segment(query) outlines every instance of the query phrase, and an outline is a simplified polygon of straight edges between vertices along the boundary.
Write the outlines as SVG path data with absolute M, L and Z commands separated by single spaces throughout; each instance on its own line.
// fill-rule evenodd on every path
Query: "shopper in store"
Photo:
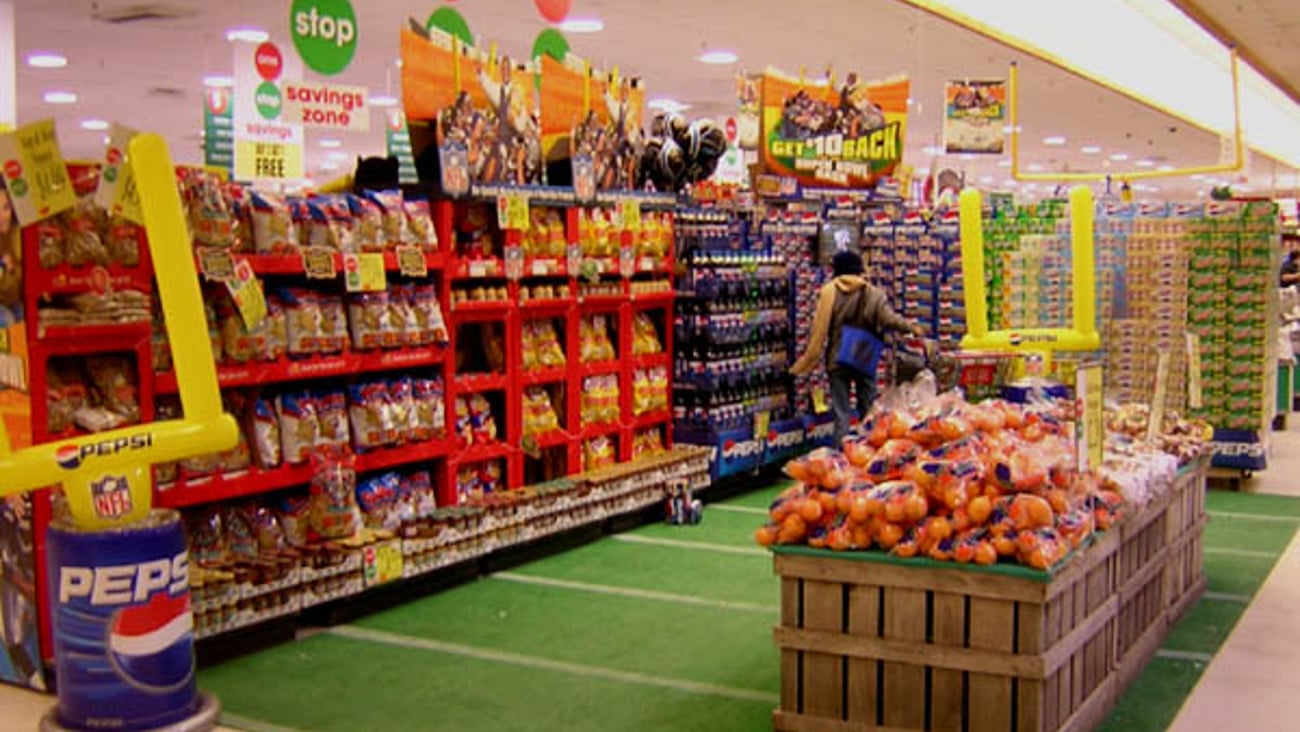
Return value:
M 819 292 L 808 349 L 790 369 L 792 374 L 801 375 L 813 372 L 826 353 L 825 366 L 829 374 L 832 406 L 834 414 L 834 442 L 837 447 L 848 432 L 853 408 L 851 391 L 855 393 L 858 408 L 865 415 L 874 400 L 876 376 L 872 367 L 869 373 L 845 364 L 841 356 L 841 346 L 846 327 L 864 329 L 878 339 L 888 331 L 924 335 L 924 330 L 893 311 L 884 292 L 870 283 L 864 275 L 865 269 L 861 256 L 853 251 L 838 251 L 832 259 L 833 279 L 824 285 Z
M 1283 245 L 1285 253 L 1280 276 L 1280 287 L 1287 287 L 1300 284 L 1300 235 L 1286 234 L 1283 237 Z

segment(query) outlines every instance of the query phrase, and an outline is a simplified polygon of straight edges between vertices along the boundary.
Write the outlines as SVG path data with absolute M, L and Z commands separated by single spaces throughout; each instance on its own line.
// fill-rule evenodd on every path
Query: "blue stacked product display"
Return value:
M 686 212 L 687 227 L 678 231 L 678 260 L 687 270 L 677 278 L 678 306 L 674 323 L 674 437 L 677 442 L 715 447 L 712 468 L 714 479 L 753 470 L 768 462 L 784 460 L 805 448 L 805 429 L 793 406 L 788 368 L 791 360 L 791 278 L 784 260 L 768 248 L 765 237 L 749 235 L 750 228 L 740 216 L 719 211 Z

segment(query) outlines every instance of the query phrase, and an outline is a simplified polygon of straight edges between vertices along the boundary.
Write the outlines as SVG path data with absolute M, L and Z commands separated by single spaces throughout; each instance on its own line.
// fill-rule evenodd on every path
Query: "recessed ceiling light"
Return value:
M 914 98 L 909 97 L 906 102 L 907 106 L 911 107 L 915 105 L 915 101 Z
M 932 171 L 928 168 L 921 168 L 916 170 L 915 171 L 915 175 L 921 177 L 928 177 Z
M 738 55 L 732 51 L 724 50 L 709 50 L 697 56 L 697 60 L 703 63 L 708 64 L 722 65 L 735 63 L 738 59 Z
M 559 28 L 564 31 L 572 33 L 595 33 L 604 30 L 604 22 L 596 18 L 569 18 L 560 23 Z
M 1030 172 L 1041 172 L 1044 168 L 1043 164 L 1037 163 L 1030 163 L 1027 168 Z
M 348 153 L 337 151 L 328 153 L 327 157 L 332 160 L 347 160 L 349 157 Z
M 261 29 L 250 27 L 236 27 L 226 31 L 226 37 L 228 41 L 241 41 L 255 43 L 261 43 L 269 40 L 269 34 L 265 31 Z
M 319 166 L 321 170 L 327 170 L 331 171 L 340 169 L 340 165 L 335 162 L 330 162 L 326 161 L 328 162 L 324 162 Z
M 1128 160 L 1129 156 L 1125 153 L 1117 153 L 1110 155 L 1110 160 L 1115 161 L 1124 161 Z
M 1092 145 L 1086 145 L 1080 148 L 1081 153 L 1086 154 L 1096 154 L 1100 153 L 1102 149 L 1100 146 Z
M 68 65 L 67 58 L 60 54 L 49 52 L 31 53 L 27 58 L 27 65 L 36 68 L 62 68 Z
M 932 156 L 941 154 L 943 152 L 940 148 L 933 146 L 927 146 L 922 149 L 922 154 Z
M 1008 179 L 1003 182 L 1002 186 L 1007 187 L 1015 187 L 1019 185 L 1018 181 L 1012 179 Z
M 109 129 L 109 124 L 106 120 L 98 119 L 85 119 L 80 122 L 80 127 L 85 130 L 94 131 L 101 131 Z
M 381 108 L 392 107 L 398 105 L 398 100 L 394 97 L 390 95 L 377 95 L 370 97 L 369 102 L 371 106 Z
M 1147 159 L 1138 159 L 1134 164 L 1138 167 L 1154 167 L 1155 164 L 1154 161 Z
M 982 176 L 979 178 L 979 182 L 985 184 L 991 184 L 995 179 L 991 176 Z
M 342 143 L 339 139 L 324 138 L 317 142 L 323 148 L 333 149 L 342 147 Z
M 203 78 L 203 84 L 207 87 L 220 87 L 227 88 L 233 86 L 234 81 L 231 76 L 223 75 L 210 75 Z
M 1156 169 L 1162 172 L 1167 172 L 1175 170 L 1175 167 L 1171 165 L 1165 164 L 1160 166 Z
M 75 93 L 64 91 L 46 91 L 43 96 L 45 102 L 51 104 L 72 104 L 76 102 L 78 98 Z
M 1203 180 L 1207 177 L 1203 174 L 1195 174 L 1189 177 L 1193 180 Z
M 1018 125 L 1013 128 L 1010 124 L 1003 127 L 1003 132 L 1010 135 L 1013 131 L 1019 133 L 1023 131 L 1023 127 Z
M 1043 144 L 1049 146 L 1063 146 L 1066 142 L 1066 138 L 1062 136 L 1049 136 L 1043 139 Z
M 1003 168 L 1008 168 L 1012 165 L 1011 161 L 1007 159 L 1003 159 L 998 161 L 997 166 Z

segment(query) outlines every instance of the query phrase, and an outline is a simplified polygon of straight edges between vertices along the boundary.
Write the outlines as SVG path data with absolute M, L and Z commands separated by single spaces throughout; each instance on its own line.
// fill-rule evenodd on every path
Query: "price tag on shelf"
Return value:
M 1200 338 L 1198 334 L 1189 332 L 1186 336 L 1186 341 L 1188 372 L 1188 404 L 1191 409 L 1201 409 L 1203 405 L 1203 388 Z
M 769 431 L 771 419 L 771 411 L 763 410 L 755 413 L 754 418 L 754 440 L 765 440 Z
M 427 261 L 423 251 L 417 247 L 411 246 L 400 246 L 395 249 L 400 273 L 404 276 L 416 278 L 422 278 L 427 277 L 428 273 Z
M 814 414 L 820 414 L 825 413 L 828 409 L 824 388 L 819 386 L 812 389 L 812 397 L 814 408 Z
M 241 259 L 234 265 L 234 276 L 225 283 L 247 331 L 254 331 L 267 317 L 267 306 L 261 283 L 255 275 L 249 262 Z
M 370 587 L 400 579 L 403 575 L 404 563 L 400 541 L 392 540 L 377 543 L 366 547 L 363 552 L 363 569 L 365 586 Z
M 636 259 L 635 252 L 632 246 L 625 245 L 620 248 L 619 265 L 619 271 L 621 276 L 625 278 L 629 278 L 636 272 Z
M 309 247 L 302 250 L 300 255 L 302 262 L 303 271 L 308 279 L 332 280 L 336 277 L 337 273 L 333 251 L 324 247 Z
M 524 256 L 522 247 L 514 245 L 504 247 L 504 265 L 505 275 L 507 279 L 514 281 L 521 279 L 524 273 Z
M 1100 363 L 1089 363 L 1078 367 L 1075 372 L 1076 388 L 1076 456 L 1078 469 L 1082 471 L 1098 468 L 1102 463 L 1104 446 L 1103 383 L 1103 371 Z
M 498 196 L 497 203 L 498 226 L 504 230 L 526 231 L 529 227 L 529 211 L 528 200 L 525 196 L 517 194 Z
M 583 257 L 581 246 L 575 243 L 568 245 L 566 250 L 567 264 L 567 270 L 571 277 L 581 270 Z
M 209 248 L 200 248 L 198 259 L 198 266 L 201 273 L 206 280 L 212 282 L 229 282 L 235 278 L 235 261 L 231 252 L 225 249 Z
M 342 256 L 346 288 L 347 292 L 381 292 L 387 289 L 386 276 L 383 255 L 378 253 L 347 253 Z

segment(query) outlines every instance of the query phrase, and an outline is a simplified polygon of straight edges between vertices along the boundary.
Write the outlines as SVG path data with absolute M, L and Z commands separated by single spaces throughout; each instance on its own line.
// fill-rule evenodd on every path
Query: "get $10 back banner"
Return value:
M 862 83 L 851 72 L 840 86 L 817 86 L 769 69 L 762 79 L 762 155 L 765 171 L 771 174 L 796 177 L 802 185 L 820 187 L 869 188 L 880 178 L 891 175 L 903 158 L 910 82 L 905 78 L 881 82 Z

